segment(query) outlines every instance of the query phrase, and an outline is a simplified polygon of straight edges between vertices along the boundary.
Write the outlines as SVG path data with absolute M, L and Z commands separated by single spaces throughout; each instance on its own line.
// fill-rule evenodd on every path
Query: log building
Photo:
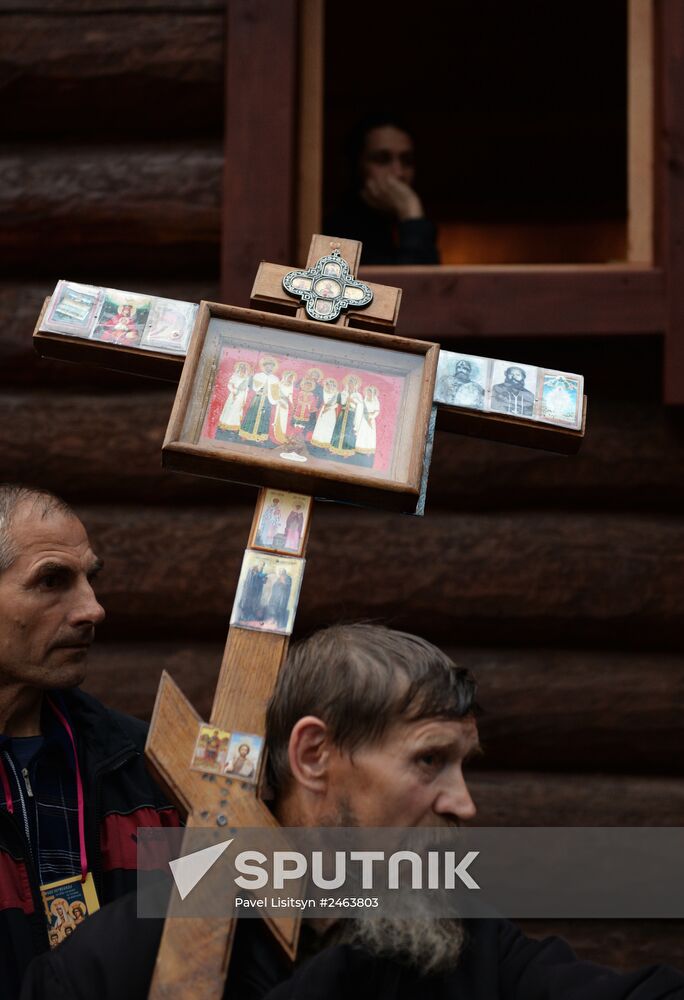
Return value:
M 624 0 L 584 12 L 610 35 L 610 17 L 622 18 L 612 36 L 624 74 L 624 182 L 622 218 L 600 219 L 559 259 L 557 219 L 531 241 L 529 219 L 508 220 L 499 258 L 485 226 L 466 219 L 473 239 L 458 248 L 458 219 L 442 228 L 442 267 L 366 270 L 360 276 L 405 289 L 398 334 L 439 340 L 443 347 L 584 373 L 589 401 L 587 437 L 575 458 L 438 433 L 424 519 L 320 505 L 316 508 L 296 628 L 298 635 L 339 618 L 370 618 L 425 635 L 476 672 L 481 682 L 483 759 L 471 775 L 481 825 L 684 825 L 684 275 L 684 1 Z M 365 71 L 373 82 L 372 58 L 337 55 L 330 17 L 316 0 L 5 0 L 0 11 L 0 255 L 0 477 L 49 487 L 75 505 L 106 564 L 99 594 L 108 614 L 94 649 L 88 689 L 115 707 L 148 718 L 162 667 L 169 670 L 200 711 L 209 707 L 256 493 L 253 489 L 161 472 L 160 448 L 174 392 L 164 385 L 84 367 L 38 361 L 30 337 L 43 300 L 60 277 L 181 298 L 246 304 L 259 259 L 300 265 L 312 231 L 319 231 L 325 193 L 326 141 L 357 106 Z M 660 960 L 684 967 L 684 927 L 681 922 L 585 922 L 554 925 L 586 957 L 625 968 Z M 601 173 L 603 137 L 599 127 L 585 154 Z M 430 61 L 415 41 L 416 80 Z M 540 53 L 561 42 L 537 34 Z M 397 58 L 410 83 L 409 53 Z

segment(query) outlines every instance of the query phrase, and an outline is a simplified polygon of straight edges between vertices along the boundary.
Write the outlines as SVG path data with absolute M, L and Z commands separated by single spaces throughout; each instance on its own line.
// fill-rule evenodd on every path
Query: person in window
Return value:
M 376 114 L 361 121 L 350 137 L 349 156 L 354 179 L 351 191 L 341 203 L 324 221 L 324 229 L 327 235 L 360 240 L 363 244 L 363 263 L 367 265 L 432 265 L 440 263 L 436 242 L 436 228 L 426 217 L 421 199 L 414 189 L 415 166 L 414 142 L 408 130 L 392 114 Z

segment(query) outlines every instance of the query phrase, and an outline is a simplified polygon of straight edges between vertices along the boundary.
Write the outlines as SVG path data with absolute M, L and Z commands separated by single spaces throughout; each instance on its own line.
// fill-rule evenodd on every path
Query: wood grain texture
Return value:
M 198 718 L 194 709 L 168 674 L 164 672 L 161 679 L 147 741 L 146 754 L 153 770 L 171 796 L 189 815 L 188 827 L 216 827 L 230 823 L 237 827 L 277 827 L 276 820 L 256 796 L 256 791 L 226 777 L 205 781 L 206 775 L 189 768 L 197 735 Z M 190 921 L 169 919 L 183 914 L 180 898 L 174 894 L 169 906 L 150 988 L 150 999 L 183 998 L 191 991 L 211 1000 L 222 997 L 236 921 L 229 919 Z M 230 629 L 211 716 L 212 723 L 224 729 L 244 728 L 248 731 L 259 731 L 253 713 L 269 695 L 287 645 L 287 638 Z M 300 919 L 268 922 L 291 958 L 295 957 Z M 254 671 L 253 663 L 266 659 L 273 670 Z M 188 829 L 184 838 L 183 854 L 192 850 Z
M 536 651 L 509 650 L 507 654 L 467 653 L 462 657 L 480 681 L 482 702 L 487 707 L 480 724 L 481 739 L 489 757 L 514 769 L 542 768 L 565 770 L 577 767 L 596 771 L 629 770 L 635 773 L 683 773 L 684 765 L 676 748 L 681 745 L 684 733 L 684 654 L 657 655 L 547 649 Z
M 637 265 L 517 266 L 494 265 L 486 267 L 455 267 L 397 268 L 360 267 L 361 280 L 398 285 L 403 289 L 402 308 L 397 331 L 400 335 L 439 340 L 446 348 L 460 337 L 572 334 L 650 334 L 664 329 L 666 312 L 664 277 L 662 271 Z
M 320 0 L 302 0 L 299 9 L 298 147 L 297 156 L 297 260 L 303 260 L 306 256 L 311 234 L 319 231 L 321 227 L 322 196 L 324 167 L 323 160 L 324 99 L 325 77 L 325 4 Z
M 250 303 L 252 308 L 265 310 L 284 315 L 294 315 L 299 312 L 299 301 L 284 292 L 282 284 L 283 277 L 294 267 L 261 262 L 250 295 Z M 351 309 L 345 310 L 340 318 L 346 318 L 350 325 L 392 334 L 398 320 L 401 297 L 401 289 L 382 285 L 373 285 L 374 298 L 367 308 L 355 311 Z M 307 263 L 307 267 L 316 265 L 316 260 L 311 264 Z M 319 256 L 328 253 L 327 248 Z M 308 318 L 305 313 L 300 318 Z
M 54 146 L 28 145 L 5 148 L 0 158 L 0 257 L 4 272 L 28 267 L 34 272 L 49 269 L 58 258 L 62 274 L 95 268 L 142 267 L 149 272 L 182 269 L 189 273 L 218 262 L 221 176 L 224 161 L 220 143 L 198 142 L 132 143 L 110 146 L 75 144 Z M 36 226 L 40 224 L 41 240 L 36 242 Z
M 633 827 L 682 826 L 684 822 L 684 784 L 680 777 L 639 776 L 610 773 L 595 774 L 555 773 L 548 768 L 543 772 L 471 770 L 468 776 L 468 785 L 477 808 L 477 815 L 472 824 L 476 826 L 533 826 L 586 827 L 619 826 Z M 541 757 L 538 763 L 547 763 Z
M 270 698 L 281 666 L 287 651 L 289 637 L 231 627 L 226 644 L 210 715 L 210 722 L 225 730 L 261 734 L 265 733 L 265 721 L 266 707 Z
M 675 920 L 625 921 L 591 920 L 569 920 L 565 921 L 520 921 L 519 926 L 527 934 L 538 939 L 555 934 L 567 940 L 581 959 L 612 967 L 618 970 L 633 970 L 647 965 L 667 963 L 684 970 L 684 921 Z
M 150 11 L 154 13 L 185 12 L 198 11 L 221 12 L 224 5 L 218 0 L 4 0 L 2 14 L 25 14 L 38 15 L 56 13 L 64 15 L 93 14 L 103 15 L 120 12 L 132 13 Z
M 203 792 L 200 775 L 189 767 L 197 740 L 199 726 L 202 719 L 171 675 L 165 669 L 160 676 L 145 750 L 148 764 L 157 782 L 186 819 L 198 802 L 197 792 Z
M 45 361 L 39 358 L 33 346 L 32 333 L 45 298 L 52 294 L 58 278 L 63 277 L 78 281 L 195 302 L 207 297 L 216 298 L 219 291 L 207 275 L 193 282 L 186 277 L 160 276 L 142 277 L 128 274 L 107 273 L 91 261 L 74 272 L 61 271 L 61 261 L 56 261 L 54 278 L 41 281 L 0 282 L 0 385 L 16 387 L 24 385 L 35 389 L 42 385 L 51 389 L 68 390 L 86 387 L 107 387 L 118 395 L 134 389 L 155 394 L 157 383 L 112 374 L 89 366 Z
M 353 512 L 321 505 L 310 544 L 297 621 L 298 632 L 325 622 L 362 617 L 376 618 L 437 638 L 458 636 L 461 642 L 479 642 L 485 634 L 500 643 L 569 643 L 634 644 L 634 648 L 679 648 L 684 624 L 684 526 L 677 516 L 528 513 L 436 515 L 422 519 L 359 510 Z M 175 633 L 216 638 L 224 636 L 249 527 L 249 510 L 218 510 L 209 507 L 169 511 L 161 507 L 138 510 L 116 507 L 82 509 L 83 518 L 98 552 L 109 562 L 101 590 L 117 635 L 162 634 L 172 622 Z M 332 566 L 330 559 L 331 540 L 342 540 Z
M 288 650 L 289 636 L 243 629 L 231 625 L 229 630 L 213 700 L 210 718 L 211 723 L 227 731 L 239 730 L 250 733 L 265 734 L 266 709 Z M 259 494 L 253 513 L 249 539 L 257 536 L 267 492 L 263 490 Z M 301 556 L 306 557 L 309 528 L 302 539 Z M 312 509 L 309 514 L 309 523 L 313 514 Z
M 683 766 L 677 748 L 681 745 L 684 711 L 684 656 L 678 654 L 632 653 L 601 650 L 517 649 L 487 649 L 456 646 L 447 638 L 439 644 L 458 663 L 471 669 L 479 683 L 478 701 L 485 710 L 478 724 L 485 753 L 481 763 L 485 769 L 611 772 L 681 774 Z M 165 641 L 144 643 L 96 643 L 92 652 L 86 689 L 118 709 L 148 719 L 161 672 L 166 669 L 203 718 L 208 719 L 222 659 L 222 642 Z M 586 817 L 593 808 L 602 816 L 622 807 L 626 815 L 648 815 L 649 799 L 639 797 L 646 786 L 642 783 L 641 792 L 623 796 L 618 792 L 608 794 L 607 786 L 588 798 L 581 814 Z M 542 775 L 541 782 L 518 802 L 526 823 L 545 825 L 539 818 L 548 781 Z M 236 674 L 222 698 L 222 713 L 231 716 L 233 698 L 237 706 L 243 689 L 251 691 L 262 668 L 251 678 Z M 265 699 L 262 691 L 250 709 L 249 725 L 240 723 L 246 731 L 261 731 Z M 506 799 L 504 777 L 493 791 L 502 793 L 506 817 L 515 810 L 515 796 Z M 683 785 L 680 796 L 671 797 L 672 816 L 682 808 Z M 569 822 L 570 814 L 558 806 L 558 821 Z M 478 764 L 472 779 L 483 779 Z M 117 687 L 112 690 L 111 677 L 117 677 Z M 494 798 L 487 799 L 489 814 Z
M 218 3 L 180 4 L 175 0 L 170 4 L 126 4 L 122 4 L 70 3 L 68 12 L 61 4 L 12 4 L 0 13 L 0 60 L 4 69 L 0 81 L 0 128 L 4 137 L 52 137 L 64 139 L 99 136 L 109 139 L 122 136 L 220 135 L 223 115 L 224 10 Z
M 651 263 L 653 259 L 654 187 L 655 174 L 654 170 L 655 60 L 654 44 L 655 0 L 628 0 L 628 95 L 627 99 L 628 129 L 628 260 Z
M 295 226 L 294 193 L 296 139 L 296 114 L 295 95 L 297 79 L 296 50 L 298 31 L 297 5 L 295 0 L 232 0 L 227 9 L 225 160 L 223 187 L 222 270 L 221 300 L 239 305 L 247 305 L 258 262 L 265 259 L 285 264 L 293 258 Z
M 684 290 L 682 282 L 684 271 L 684 100 L 684 7 L 679 0 L 664 0 L 658 7 L 659 16 L 660 104 L 658 111 L 657 154 L 659 193 L 659 212 L 658 229 L 659 255 L 668 277 L 668 289 L 664 368 L 664 398 L 666 403 L 680 406 L 684 404 Z
M 107 392 L 65 391 L 77 377 L 82 385 L 98 386 L 109 374 L 90 368 L 56 363 L 46 372 L 47 364 L 25 356 L 23 330 L 30 317 L 29 303 L 17 296 L 18 317 L 11 336 L 0 339 L 0 349 L 10 370 L 16 364 L 27 378 L 31 368 L 52 380 L 53 391 L 0 393 L 0 461 L 6 477 L 19 480 L 39 478 L 44 485 L 80 501 L 149 503 L 210 502 L 230 505 L 254 501 L 252 488 L 162 470 L 160 450 L 173 402 L 173 388 L 110 374 Z M 579 454 L 573 458 L 438 431 L 429 478 L 426 519 L 440 511 L 537 508 L 564 509 L 571 507 L 678 511 L 684 507 L 684 414 L 669 413 L 655 403 L 604 400 L 593 405 L 588 430 Z M 92 449 L 92 441 L 106 442 L 107 447 Z
M 148 996 L 152 1000 L 180 1000 L 193 994 L 211 1000 L 218 1000 L 222 996 L 235 929 L 235 921 L 229 918 L 197 918 L 189 920 L 166 919 Z
M 582 416 L 580 429 L 572 429 L 543 422 L 539 420 L 532 421 L 506 414 L 470 410 L 440 405 L 438 413 L 438 423 L 440 428 L 452 434 L 462 434 L 473 437 L 491 440 L 568 455 L 576 455 L 580 449 L 585 436 L 587 411 L 587 397 L 583 396 L 582 404 Z

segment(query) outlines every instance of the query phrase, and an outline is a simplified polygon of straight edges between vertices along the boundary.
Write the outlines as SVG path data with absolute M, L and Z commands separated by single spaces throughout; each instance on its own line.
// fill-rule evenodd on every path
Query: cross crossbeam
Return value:
M 223 774 L 201 773 L 191 768 L 202 720 L 169 675 L 162 674 L 146 748 L 152 770 L 169 795 L 187 815 L 187 828 L 278 828 L 278 822 L 259 796 L 261 772 L 252 785 Z M 154 1000 L 180 1000 L 190 995 L 216 1000 L 223 995 L 235 930 L 234 919 L 179 919 L 181 898 L 175 895 L 170 904 L 149 995 Z M 288 635 L 230 626 L 208 723 L 222 731 L 265 735 L 265 710 L 287 651 Z M 577 450 L 583 431 L 526 423 L 504 413 L 467 412 L 443 402 L 440 408 L 452 430 L 514 441 L 562 451 Z M 178 380 L 183 358 L 145 358 L 143 352 L 81 338 L 74 343 L 71 360 L 109 359 L 110 367 Z M 350 306 L 328 325 L 391 333 L 395 330 L 401 302 L 401 289 L 369 283 L 374 298 L 363 310 Z M 282 280 L 292 268 L 263 262 L 257 272 L 251 298 L 252 308 L 303 319 L 306 306 L 285 291 Z M 316 234 L 312 239 L 306 269 L 336 250 L 347 263 L 350 275 L 356 277 L 361 255 L 361 243 Z M 263 918 L 284 953 L 294 960 L 300 932 L 299 918 Z M 66 338 L 40 330 L 40 320 L 33 341 L 44 356 L 68 357 Z M 496 386 L 500 399 L 516 397 L 526 405 L 530 395 L 513 386 Z M 250 538 L 255 538 L 260 508 L 258 504 Z M 425 379 L 425 393 L 432 386 Z

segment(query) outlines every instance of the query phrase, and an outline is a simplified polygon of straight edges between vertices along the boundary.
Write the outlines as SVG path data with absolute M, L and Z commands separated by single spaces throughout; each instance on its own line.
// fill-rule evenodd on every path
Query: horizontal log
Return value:
M 476 824 L 492 826 L 657 826 L 684 825 L 684 787 L 681 781 L 653 776 L 591 775 L 473 771 L 467 778 L 478 809 Z M 97 644 L 93 647 L 86 689 L 110 706 L 148 718 L 162 668 L 168 670 L 199 713 L 207 718 L 223 649 L 222 643 L 184 644 L 185 643 Z M 532 937 L 559 935 L 567 939 L 581 958 L 623 969 L 664 962 L 684 968 L 684 921 L 542 921 L 520 921 L 521 928 Z M 566 745 L 566 750 L 574 753 L 578 744 Z
M 397 330 L 401 335 L 440 341 L 445 347 L 464 337 L 570 334 L 633 334 L 663 331 L 665 323 L 665 288 L 662 270 L 626 265 L 502 265 L 417 268 L 399 267 L 390 269 L 376 267 L 360 268 L 360 277 L 386 284 L 397 283 L 403 288 L 402 310 Z
M 485 348 L 477 338 L 464 338 L 457 347 L 467 353 L 486 355 L 566 371 L 580 372 L 584 375 L 589 397 L 588 430 L 592 430 L 595 404 L 602 399 L 621 400 L 626 403 L 644 400 L 654 403 L 661 399 L 661 345 L 659 336 L 627 336 L 620 338 L 595 335 L 586 338 L 551 336 L 545 338 L 489 339 Z M 121 259 L 109 264 L 100 260 L 85 260 L 75 268 L 63 267 L 60 260 L 60 270 L 56 272 L 52 261 L 46 281 L 0 281 L 0 323 L 4 332 L 0 342 L 0 378 L 38 383 L 36 367 L 25 370 L 27 329 L 32 330 L 43 300 L 53 289 L 57 277 L 133 290 L 162 293 L 162 286 L 177 285 L 186 288 L 179 297 L 221 301 L 220 292 L 210 269 L 195 280 L 181 269 L 171 268 L 164 274 L 151 274 L 149 265 L 138 270 L 126 269 L 126 261 Z M 606 352 L 610 352 L 611 364 L 606 366 Z M 254 274 L 259 265 L 255 259 Z
M 590 428 L 579 454 L 571 458 L 441 432 L 437 433 L 428 488 L 428 518 L 438 510 L 594 507 L 678 512 L 684 505 L 684 415 L 673 414 L 654 403 L 625 403 L 606 400 L 592 406 Z M 100 385 L 104 376 L 89 368 L 56 363 L 49 367 L 52 392 L 4 393 L 0 398 L 0 462 L 8 478 L 34 480 L 37 474 L 46 486 L 82 500 L 164 501 L 223 502 L 228 492 L 236 499 L 251 499 L 251 491 L 162 470 L 160 451 L 173 400 L 173 389 L 151 386 L 153 391 L 131 391 L 122 396 L 121 388 L 144 390 L 149 383 L 110 374 L 111 393 L 68 394 L 53 391 L 75 379 Z M 3 342 L 8 366 L 28 364 L 19 330 L 26 332 L 30 318 L 29 304 L 19 301 L 13 335 Z M 106 448 L 93 452 L 91 441 L 106 441 Z M 38 374 L 48 364 L 31 360 Z
M 178 4 L 176 0 L 170 4 L 126 4 L 126 9 L 116 10 L 119 4 L 70 4 L 69 12 L 37 4 L 24 11 L 15 1 L 15 13 L 3 9 L 0 36 L 0 130 L 4 136 L 73 138 L 100 135 L 110 140 L 115 136 L 220 135 L 223 118 L 223 59 L 225 36 L 225 12 L 221 3 Z
M 611 778 L 592 778 L 584 789 L 581 781 L 564 776 L 533 778 L 492 774 L 490 769 L 564 771 L 681 772 L 682 719 L 684 715 L 684 657 L 595 651 L 507 649 L 489 650 L 444 646 L 454 661 L 471 669 L 479 683 L 478 701 L 485 710 L 478 725 L 485 752 L 481 767 L 471 773 L 483 825 L 574 825 L 587 825 L 595 814 L 597 825 L 641 825 L 645 822 L 684 824 L 684 785 L 679 781 L 678 792 L 667 782 L 661 787 L 633 777 L 634 787 L 623 794 Z M 103 643 L 94 646 L 88 688 L 123 711 L 149 719 L 161 671 L 167 668 L 203 717 L 209 712 L 223 652 L 223 642 L 179 642 Z
M 632 920 L 618 921 L 604 920 L 532 921 L 517 921 L 519 927 L 529 936 L 539 939 L 554 935 L 562 937 L 570 943 L 579 958 L 619 970 L 633 970 L 647 965 L 667 964 L 684 971 L 684 920 Z
M 482 642 L 483 635 L 499 643 L 526 644 L 533 635 L 535 643 L 624 645 L 639 648 L 679 648 L 684 627 L 684 525 L 678 516 L 599 515 L 539 513 L 463 515 L 437 514 L 422 519 L 321 505 L 316 509 L 298 616 L 299 630 L 342 618 L 374 617 L 436 637 L 458 637 L 462 643 Z M 224 635 L 250 522 L 250 509 L 97 508 L 83 510 L 84 520 L 101 555 L 111 563 L 101 590 L 118 632 L 168 630 L 211 638 Z
M 177 11 L 181 13 L 196 11 L 220 12 L 225 8 L 219 0 L 3 0 L 2 14 L 30 14 L 34 16 L 57 13 L 63 15 L 86 14 L 108 14 L 122 11 L 128 13 L 148 10 L 158 13 Z
M 0 157 L 0 258 L 5 272 L 29 265 L 33 273 L 51 268 L 57 258 L 62 273 L 77 273 L 85 267 L 145 267 L 147 271 L 175 269 L 177 273 L 196 273 L 218 259 L 220 198 L 223 152 L 219 143 L 194 143 L 122 144 L 114 146 L 23 146 L 7 149 Z M 35 237 L 39 226 L 40 240 Z
M 548 769 L 543 772 L 495 771 L 471 770 L 467 776 L 469 787 L 478 812 L 472 824 L 477 826 L 582 827 L 624 826 L 629 827 L 684 826 L 684 783 L 678 778 L 616 774 L 568 774 L 550 773 Z M 565 744 L 570 766 L 575 763 L 576 744 Z
M 80 387 L 104 387 L 115 393 L 133 390 L 156 391 L 158 384 L 88 366 L 46 361 L 38 357 L 32 342 L 32 335 L 45 298 L 52 294 L 57 279 L 43 282 L 0 282 L 0 384 L 16 386 L 27 385 L 34 389 L 41 384 L 52 391 Z M 92 262 L 75 272 L 58 272 L 60 276 L 83 282 L 198 302 L 203 298 L 216 301 L 219 290 L 210 277 L 192 282 L 185 278 L 135 277 L 128 273 L 117 277 L 115 273 L 93 267 Z
M 581 766 L 585 770 L 678 773 L 684 772 L 684 762 L 679 751 L 684 734 L 684 655 L 660 655 L 543 649 L 464 653 L 461 657 L 479 679 L 484 713 L 480 723 L 481 738 L 488 757 L 512 769 L 570 769 Z M 680 803 L 681 821 L 684 826 L 684 786 Z

